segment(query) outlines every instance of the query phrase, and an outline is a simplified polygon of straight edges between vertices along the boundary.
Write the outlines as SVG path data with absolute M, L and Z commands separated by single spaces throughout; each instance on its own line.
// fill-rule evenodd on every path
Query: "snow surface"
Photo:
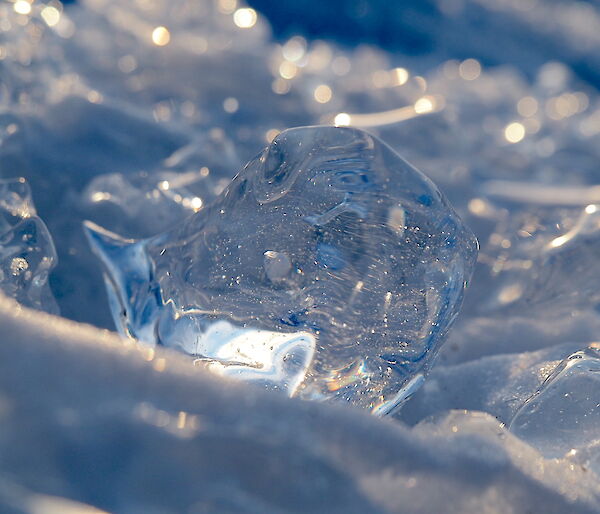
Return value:
M 424 423 L 412 429 L 402 423 L 374 417 L 360 410 L 296 400 L 210 375 L 192 368 L 176 353 L 140 347 L 109 332 L 24 308 L 9 299 L 0 298 L 0 322 L 3 334 L 0 350 L 0 396 L 3 429 L 0 433 L 0 496 L 3 512 L 32 512 L 28 505 L 40 501 L 39 495 L 67 498 L 113 512 L 533 512 L 595 512 L 600 506 L 598 476 L 560 460 L 544 460 L 537 452 L 503 430 L 495 419 L 488 414 L 453 412 L 434 423 Z M 479 363 L 490 372 L 494 365 Z M 538 355 L 530 363 L 541 362 Z

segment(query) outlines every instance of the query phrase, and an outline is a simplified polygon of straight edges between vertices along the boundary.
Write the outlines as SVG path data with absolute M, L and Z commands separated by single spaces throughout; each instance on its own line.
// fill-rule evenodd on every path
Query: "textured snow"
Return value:
M 35 495 L 67 498 L 113 512 L 438 512 L 450 510 L 464 512 L 595 512 L 600 506 L 597 476 L 565 462 L 543 459 L 537 452 L 506 433 L 490 415 L 452 413 L 433 423 L 424 423 L 411 430 L 402 423 L 378 419 L 360 410 L 290 399 L 188 368 L 187 361 L 174 353 L 142 347 L 104 331 L 20 307 L 13 301 L 0 297 L 0 319 L 4 338 L 0 348 L 0 392 L 3 429 L 0 436 L 0 499 L 4 512 L 31 512 L 26 505 L 35 501 L 59 502 Z

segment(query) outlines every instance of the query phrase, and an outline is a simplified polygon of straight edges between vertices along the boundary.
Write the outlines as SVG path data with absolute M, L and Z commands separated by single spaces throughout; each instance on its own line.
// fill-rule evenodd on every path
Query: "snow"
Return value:
M 411 429 L 402 423 L 377 418 L 357 409 L 291 399 L 190 368 L 185 359 L 171 352 L 138 346 L 111 333 L 18 306 L 13 300 L 0 298 L 0 312 L 3 340 L 0 350 L 0 393 L 3 423 L 0 439 L 3 508 L 10 509 L 10 492 L 22 491 L 30 503 L 32 493 L 72 499 L 112 512 L 316 512 L 438 512 L 450 510 L 464 512 L 592 512 L 600 507 L 600 492 L 596 475 L 558 460 L 545 460 L 530 448 L 502 430 L 491 416 L 483 414 L 450 414 L 452 419 Z

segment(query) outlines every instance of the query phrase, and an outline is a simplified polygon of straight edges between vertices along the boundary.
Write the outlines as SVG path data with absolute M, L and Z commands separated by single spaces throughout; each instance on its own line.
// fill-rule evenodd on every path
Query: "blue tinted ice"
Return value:
M 292 395 L 319 400 L 338 399 L 385 414 L 396 407 L 419 385 L 460 306 L 465 285 L 471 274 L 478 244 L 432 182 L 376 138 L 356 128 L 310 127 L 286 130 L 242 170 L 212 205 L 198 212 L 168 232 L 138 242 L 124 240 L 88 224 L 88 234 L 94 248 L 105 264 L 113 314 L 123 334 L 151 343 L 178 348 L 196 357 L 197 362 L 227 375 L 256 380 Z
M 600 345 L 594 344 L 587 348 L 574 353 L 561 362 L 536 393 L 517 412 L 511 422 L 510 429 L 517 436 L 540 450 L 545 456 L 559 458 L 569 453 L 574 454 L 591 443 L 597 443 L 600 432 Z
M 58 314 L 58 308 L 47 283 L 49 273 L 56 264 L 56 253 L 51 236 L 42 220 L 37 216 L 28 184 L 23 178 L 0 180 L 0 288 L 4 294 L 13 297 L 26 306 Z

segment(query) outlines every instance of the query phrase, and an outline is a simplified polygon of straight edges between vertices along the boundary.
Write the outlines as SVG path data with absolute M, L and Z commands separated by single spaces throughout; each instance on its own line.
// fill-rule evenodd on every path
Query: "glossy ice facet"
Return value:
M 29 187 L 24 178 L 0 180 L 0 288 L 4 294 L 13 297 L 23 304 L 38 309 L 58 314 L 58 309 L 47 282 L 49 273 L 56 264 L 56 253 L 52 239 L 44 223 L 36 214 Z
M 561 458 L 571 451 L 575 452 L 598 439 L 600 435 L 600 345 L 595 344 L 583 350 L 574 353 L 561 362 L 536 393 L 516 413 L 510 424 L 510 431 L 539 450 L 547 457 Z
M 301 397 L 321 400 L 338 399 L 385 414 L 398 406 L 420 383 L 459 308 L 465 284 L 471 275 L 478 243 L 431 182 L 375 137 L 354 128 L 308 127 L 284 131 L 258 156 L 247 165 L 215 202 L 166 233 L 141 241 L 126 241 L 88 223 L 88 237 L 105 265 L 114 318 L 123 333 L 146 342 L 179 348 L 225 374 L 256 379 Z

